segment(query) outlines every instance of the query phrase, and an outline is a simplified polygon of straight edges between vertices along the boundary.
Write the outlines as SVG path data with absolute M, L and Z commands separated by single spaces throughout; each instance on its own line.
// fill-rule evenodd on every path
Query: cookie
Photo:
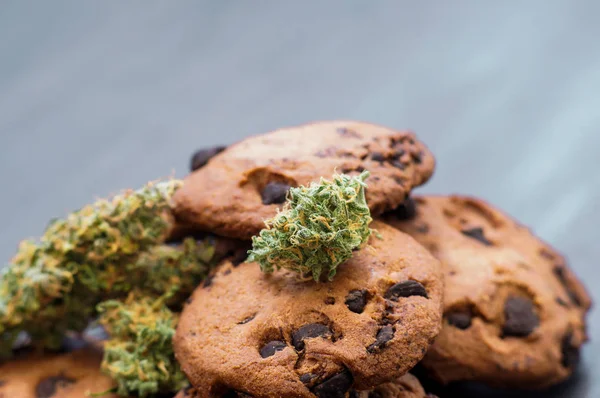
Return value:
M 289 188 L 319 181 L 321 177 L 330 178 L 336 173 L 358 174 L 366 169 L 371 172 L 366 196 L 372 213 L 376 215 L 399 205 L 411 189 L 426 182 L 433 173 L 435 162 L 433 156 L 423 143 L 419 142 L 413 133 L 398 131 L 366 123 L 343 121 L 313 123 L 291 128 L 286 128 L 249 138 L 212 155 L 204 164 L 184 180 L 184 186 L 174 195 L 175 213 L 181 223 L 229 237 L 249 239 L 264 227 L 264 220 L 275 215 L 284 202 Z
M 88 392 L 95 393 L 105 392 L 115 386 L 108 376 L 101 373 L 100 367 L 102 352 L 88 348 L 66 354 L 41 356 L 37 355 L 30 355 L 26 358 L 22 358 L 0 364 L 0 398 L 79 398 L 86 397 Z M 117 398 L 117 395 L 109 393 L 101 396 L 105 398 Z
M 371 224 L 382 236 L 372 236 L 367 246 L 357 251 L 351 259 L 341 265 L 333 282 L 300 281 L 297 274 L 282 270 L 264 275 L 256 263 L 243 263 L 236 266 L 226 259 L 218 268 L 208 284 L 198 288 L 182 311 L 174 341 L 175 354 L 184 372 L 203 398 L 234 391 L 257 397 L 339 397 L 351 389 L 366 390 L 403 375 L 421 359 L 441 327 L 441 312 L 443 283 L 440 263 L 412 238 L 380 222 Z
M 437 398 L 431 394 L 427 394 L 416 377 L 410 374 L 406 374 L 391 382 L 385 383 L 369 391 L 357 391 L 353 389 L 339 396 L 345 398 Z M 192 387 L 181 390 L 174 398 L 200 398 L 201 394 Z M 222 397 L 237 398 L 246 398 L 251 396 L 241 393 L 229 392 Z
M 439 381 L 446 383 L 456 380 L 475 380 L 502 387 L 541 388 L 563 381 L 572 373 L 577 361 L 580 346 L 587 340 L 585 318 L 591 304 L 589 295 L 558 253 L 513 219 L 481 200 L 459 196 L 444 197 L 416 197 L 413 202 L 409 200 L 395 212 L 386 215 L 385 219 L 391 224 L 414 237 L 443 262 L 446 276 L 443 329 L 422 363 Z

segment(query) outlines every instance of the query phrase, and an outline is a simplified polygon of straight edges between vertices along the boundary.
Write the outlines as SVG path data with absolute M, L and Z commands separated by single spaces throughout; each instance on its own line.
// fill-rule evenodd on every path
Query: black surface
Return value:
M 8 261 L 19 239 L 40 234 L 48 220 L 101 196 L 160 177 L 186 174 L 191 154 L 200 147 L 230 143 L 247 135 L 317 119 L 347 118 L 371 121 L 395 127 L 414 129 L 435 153 L 439 164 L 434 179 L 419 192 L 462 193 L 483 197 L 520 219 L 568 256 L 574 269 L 596 297 L 598 283 L 600 184 L 598 174 L 600 143 L 600 53 L 598 49 L 600 1 L 525 1 L 315 1 L 80 2 L 6 1 L 0 2 L 0 168 L 2 187 L 0 214 L 0 255 Z M 542 394 L 548 397 L 600 397 L 598 314 L 593 311 L 589 329 L 592 340 L 584 349 L 582 369 L 574 380 Z M 481 393 L 462 390 L 463 397 L 482 397 Z

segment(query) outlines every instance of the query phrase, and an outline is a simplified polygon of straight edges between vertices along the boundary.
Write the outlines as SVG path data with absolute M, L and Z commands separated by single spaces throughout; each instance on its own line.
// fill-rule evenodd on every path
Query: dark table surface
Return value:
M 432 181 L 418 192 L 474 194 L 492 202 L 527 224 L 566 255 L 597 301 L 600 281 L 599 260 L 600 144 L 600 53 L 598 49 L 600 2 L 564 0 L 492 1 L 249 1 L 229 2 L 207 1 L 82 2 L 76 1 L 31 2 L 14 0 L 0 2 L 0 177 L 3 188 L 0 203 L 0 256 L 8 262 L 20 238 L 40 235 L 48 220 L 102 196 L 160 177 L 186 175 L 190 152 L 201 146 L 229 143 L 252 134 L 318 119 L 358 119 L 416 131 L 437 156 L 438 168 Z M 582 368 L 571 382 L 538 396 L 559 397 L 600 397 L 598 313 L 591 312 L 589 330 L 592 341 L 584 348 Z

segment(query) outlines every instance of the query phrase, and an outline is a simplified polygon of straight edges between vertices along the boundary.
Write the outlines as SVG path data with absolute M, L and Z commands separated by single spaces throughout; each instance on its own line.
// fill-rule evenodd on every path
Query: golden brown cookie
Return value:
M 395 380 L 378 386 L 372 390 L 366 391 L 357 391 L 353 389 L 339 396 L 341 398 L 436 398 L 434 395 L 426 393 L 417 378 L 410 374 L 406 374 Z M 202 395 L 192 387 L 179 391 L 175 398 L 200 398 Z M 229 398 L 246 398 L 251 396 L 241 393 L 233 393 L 226 396 Z
M 285 200 L 288 189 L 292 186 L 308 185 L 311 181 L 318 182 L 321 177 L 331 178 L 334 173 L 358 174 L 366 168 L 372 174 L 368 180 L 367 199 L 374 216 L 400 204 L 411 189 L 426 182 L 433 173 L 435 162 L 433 156 L 425 146 L 411 132 L 402 132 L 367 123 L 344 121 L 314 123 L 275 131 L 246 139 L 204 159 L 199 168 L 185 179 L 184 186 L 174 196 L 177 216 L 180 222 L 224 236 L 249 239 L 264 227 L 264 220 L 274 216 Z
M 0 364 L 0 398 L 81 398 L 86 397 L 88 392 L 95 393 L 105 392 L 115 386 L 108 376 L 101 373 L 100 366 L 102 356 L 101 352 L 90 348 L 86 348 L 66 354 L 41 356 L 33 355 Z M 118 398 L 116 394 L 101 395 L 105 398 Z
M 446 281 L 444 304 L 444 328 L 422 363 L 439 380 L 445 383 L 455 380 L 477 380 L 498 386 L 528 388 L 540 388 L 563 381 L 571 374 L 578 358 L 579 347 L 586 341 L 585 315 L 591 305 L 590 298 L 584 288 L 567 266 L 563 257 L 519 223 L 481 200 L 459 196 L 444 197 L 416 197 L 413 202 L 409 200 L 394 213 L 386 215 L 386 221 L 414 237 L 440 259 L 445 267 Z
M 381 239 L 373 236 L 366 247 L 356 252 L 352 258 L 340 266 L 333 282 L 300 281 L 297 276 L 286 271 L 263 274 L 257 263 L 243 263 L 236 267 L 229 261 L 223 262 L 209 282 L 196 290 L 182 313 L 174 341 L 176 357 L 190 381 L 201 393 L 201 397 L 222 394 L 231 390 L 257 397 L 338 397 L 352 388 L 364 390 L 395 379 L 404 374 L 422 358 L 440 329 L 443 282 L 439 262 L 412 238 L 380 222 L 374 222 L 371 226 L 381 233 Z

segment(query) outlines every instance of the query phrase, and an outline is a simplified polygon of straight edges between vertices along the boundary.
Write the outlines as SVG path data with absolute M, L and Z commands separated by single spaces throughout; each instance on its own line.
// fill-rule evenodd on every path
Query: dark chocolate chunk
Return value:
M 288 184 L 279 182 L 271 182 L 266 185 L 262 191 L 261 195 L 262 199 L 262 203 L 266 205 L 276 204 L 280 204 L 285 202 L 287 193 L 290 187 Z
M 331 335 L 331 331 L 327 325 L 319 324 L 316 323 L 312 324 L 308 324 L 301 327 L 293 333 L 292 338 L 292 344 L 298 352 L 299 351 L 303 350 L 305 345 L 304 343 L 304 339 L 311 338 L 321 337 L 325 338 Z
M 209 275 L 204 281 L 202 286 L 205 288 L 211 286 L 213 282 L 214 276 L 215 275 Z
M 330 378 L 315 386 L 312 391 L 317 397 L 322 398 L 344 398 L 345 394 L 351 387 L 353 382 L 353 378 L 351 374 L 347 370 L 343 372 L 333 376 Z
M 424 154 L 421 150 L 421 152 L 411 154 L 411 156 L 413 160 L 416 164 L 421 164 L 422 162 L 422 158 L 424 155 Z
M 393 153 L 391 158 L 394 160 L 399 160 L 405 153 L 406 152 L 402 149 L 398 149 Z
M 374 161 L 380 162 L 384 162 L 386 159 L 385 155 L 383 153 L 379 152 L 373 152 L 371 155 L 371 159 Z
M 571 368 L 578 364 L 580 357 L 580 352 L 579 348 L 574 346 L 572 340 L 572 332 L 568 332 L 564 337 L 561 342 L 561 348 L 562 356 L 561 363 L 563 367 L 567 368 Z
M 42 380 L 37 384 L 35 392 L 36 394 L 36 398 L 51 398 L 56 393 L 58 389 L 62 389 L 67 387 L 75 382 L 75 379 L 70 378 L 62 375 L 48 377 Z
M 474 227 L 476 228 L 466 229 L 461 231 L 461 233 L 465 235 L 478 241 L 487 246 L 491 246 L 494 244 L 485 237 L 483 229 L 480 227 Z
M 417 216 L 416 203 L 411 197 L 407 197 L 394 211 L 395 216 L 399 220 L 410 220 Z
M 334 305 L 335 303 L 335 298 L 330 296 L 328 297 L 324 300 L 325 304 L 330 305 Z
M 412 280 L 408 280 L 406 281 L 400 282 L 393 285 L 387 290 L 385 294 L 385 298 L 393 301 L 397 301 L 399 297 L 420 296 L 428 298 L 427 292 L 422 284 L 416 281 Z
M 567 302 L 560 297 L 556 297 L 555 300 L 558 304 L 564 307 L 568 307 L 569 306 Z
M 463 311 L 456 311 L 450 312 L 446 314 L 446 318 L 449 324 L 459 329 L 463 330 L 467 329 L 471 326 L 472 320 L 472 316 L 471 311 L 465 310 Z
M 226 146 L 217 146 L 215 147 L 207 148 L 196 151 L 193 155 L 191 159 L 190 166 L 190 170 L 193 171 L 197 170 L 207 164 L 209 160 L 226 149 Z
M 504 310 L 505 319 L 503 327 L 503 337 L 513 336 L 516 337 L 525 337 L 532 333 L 535 328 L 539 325 L 539 319 L 535 311 L 534 305 L 530 298 L 516 297 L 510 297 L 505 301 Z
M 572 302 L 577 306 L 581 306 L 581 301 L 575 292 L 570 288 L 568 280 L 566 274 L 564 265 L 560 264 L 554 267 L 553 271 L 563 286 Z
M 353 290 L 349 292 L 346 298 L 345 303 L 349 310 L 356 313 L 362 313 L 366 305 L 367 301 L 367 290 Z
M 367 347 L 367 351 L 371 353 L 385 347 L 386 344 L 393 339 L 394 335 L 394 328 L 390 325 L 384 325 L 378 332 L 376 337 L 376 341 Z
M 249 316 L 237 323 L 238 324 L 240 325 L 245 324 L 251 321 L 255 318 L 256 314 L 252 314 L 254 315 Z
M 309 384 L 315 379 L 319 376 L 317 375 L 312 373 L 308 373 L 300 376 L 300 381 L 304 384 Z
M 262 358 L 266 358 L 272 356 L 278 351 L 280 351 L 287 347 L 287 346 L 286 342 L 274 340 L 276 341 L 271 341 L 269 342 L 264 346 L 260 349 L 260 354 Z

